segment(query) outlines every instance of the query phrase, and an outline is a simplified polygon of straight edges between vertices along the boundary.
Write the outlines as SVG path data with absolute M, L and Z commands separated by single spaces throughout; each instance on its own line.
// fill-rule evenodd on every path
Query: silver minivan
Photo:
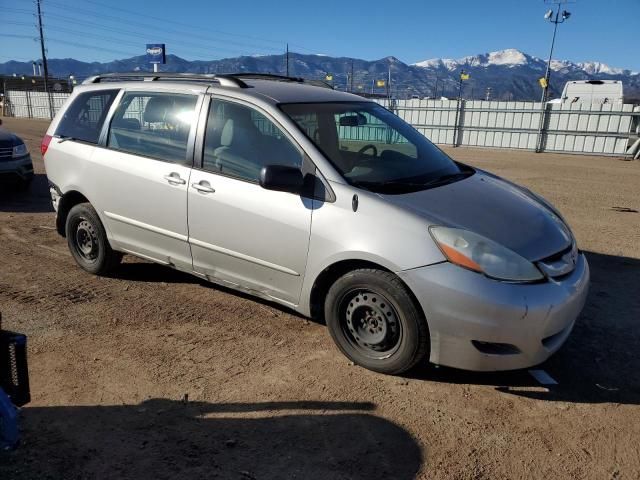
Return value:
M 436 364 L 472 370 L 501 370 L 522 368 L 543 362 L 565 342 L 586 300 L 590 269 L 566 222 L 554 207 L 533 192 L 484 171 L 454 161 L 403 120 L 373 101 L 297 79 L 265 75 L 201 75 L 136 73 L 95 76 L 76 89 L 52 123 L 41 145 L 60 234 L 66 237 L 73 258 L 84 269 L 99 276 L 111 271 L 126 253 L 191 273 L 207 280 L 268 299 L 325 322 L 338 348 L 352 361 L 374 371 L 398 374 L 427 359 Z

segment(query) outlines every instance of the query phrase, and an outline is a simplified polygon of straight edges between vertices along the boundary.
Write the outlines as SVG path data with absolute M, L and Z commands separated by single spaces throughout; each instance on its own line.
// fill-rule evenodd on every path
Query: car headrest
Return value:
M 144 113 L 144 121 L 149 123 L 164 122 L 166 121 L 168 113 L 171 107 L 171 100 L 168 98 L 159 96 L 157 97 L 152 97 L 147 104 Z
M 221 146 L 227 146 L 227 147 L 231 145 L 233 141 L 234 131 L 234 119 L 227 119 L 222 130 L 221 135 L 220 142 Z

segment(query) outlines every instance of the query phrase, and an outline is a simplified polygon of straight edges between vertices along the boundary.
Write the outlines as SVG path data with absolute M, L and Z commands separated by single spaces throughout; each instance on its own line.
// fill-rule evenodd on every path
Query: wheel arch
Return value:
M 63 194 L 58 204 L 58 208 L 56 218 L 56 230 L 61 236 L 66 237 L 65 225 L 70 210 L 76 205 L 82 203 L 90 203 L 86 196 L 76 190 L 71 190 Z
M 309 297 L 309 309 L 311 318 L 317 321 L 324 323 L 324 301 L 331 285 L 339 278 L 349 272 L 360 269 L 375 269 L 395 274 L 394 271 L 380 264 L 370 260 L 356 259 L 348 259 L 335 262 L 328 266 L 320 272 L 314 281 Z M 402 283 L 413 300 L 416 307 L 426 321 L 426 315 L 420 303 L 412 290 L 400 276 L 396 276 Z

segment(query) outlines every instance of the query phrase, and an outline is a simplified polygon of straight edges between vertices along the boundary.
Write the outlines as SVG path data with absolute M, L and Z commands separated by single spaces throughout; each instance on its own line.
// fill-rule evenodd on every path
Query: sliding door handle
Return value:
M 209 184 L 209 182 L 203 180 L 197 183 L 192 183 L 191 186 L 196 190 L 201 193 L 214 193 L 215 189 Z

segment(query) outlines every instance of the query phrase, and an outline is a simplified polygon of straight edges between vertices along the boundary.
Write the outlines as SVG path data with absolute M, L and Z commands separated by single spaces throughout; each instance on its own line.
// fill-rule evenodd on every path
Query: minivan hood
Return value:
M 528 191 L 498 177 L 477 169 L 475 174 L 465 179 L 449 184 L 421 191 L 398 195 L 381 195 L 385 200 L 423 216 L 429 225 L 441 225 L 466 229 L 486 237 L 508 248 L 531 261 L 539 260 L 558 253 L 571 245 L 572 235 L 568 228 L 557 214 Z

